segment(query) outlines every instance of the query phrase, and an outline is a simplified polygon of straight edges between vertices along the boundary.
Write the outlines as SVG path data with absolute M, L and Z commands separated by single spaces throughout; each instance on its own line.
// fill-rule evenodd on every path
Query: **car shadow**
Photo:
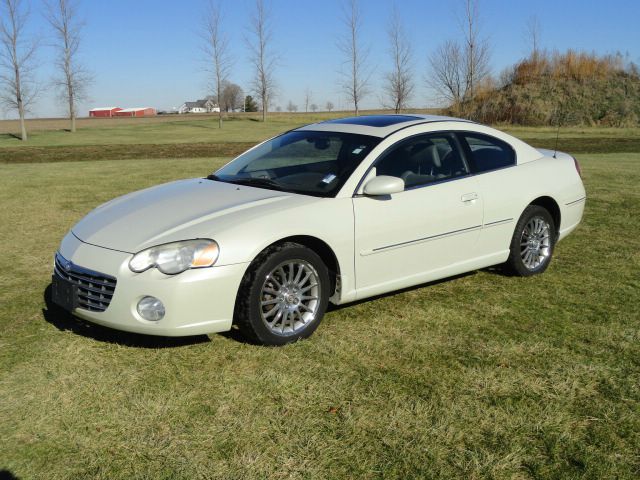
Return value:
M 138 348 L 171 348 L 211 342 L 210 338 L 205 335 L 181 337 L 163 337 L 126 332 L 112 329 L 88 322 L 74 316 L 51 302 L 51 284 L 44 290 L 44 297 L 45 307 L 42 311 L 44 319 L 61 331 L 70 331 L 76 334 L 95 339 L 99 341 Z M 339 311 L 365 303 L 440 284 L 475 275 L 480 271 L 502 276 L 507 275 L 500 267 L 496 266 L 464 273 L 458 275 L 416 285 L 340 305 L 328 304 L 327 313 Z M 217 335 L 229 340 L 241 343 L 255 344 L 247 338 L 234 326 L 231 330 L 218 333 Z
M 103 342 L 139 348 L 172 348 L 204 343 L 212 341 L 205 335 L 181 337 L 164 337 L 132 333 L 112 329 L 81 320 L 51 302 L 51 284 L 49 284 L 43 292 L 45 307 L 42 311 L 44 320 L 61 331 L 69 332 Z
M 257 346 L 264 346 L 244 336 L 237 327 L 238 326 L 233 325 L 231 330 L 226 331 L 217 333 L 216 335 L 235 342 Z
M 510 270 L 503 265 L 496 265 L 481 269 L 480 271 L 490 274 L 505 277 L 513 277 L 514 275 Z
M 330 303 L 327 312 L 338 311 L 358 305 L 376 300 L 390 297 L 412 291 L 436 285 L 463 278 L 477 274 L 478 271 L 476 270 L 437 280 L 407 287 L 400 289 L 347 303 L 339 305 L 335 305 Z
M 4 469 L 0 469 L 0 480 L 18 480 L 18 477 L 14 475 L 11 471 Z

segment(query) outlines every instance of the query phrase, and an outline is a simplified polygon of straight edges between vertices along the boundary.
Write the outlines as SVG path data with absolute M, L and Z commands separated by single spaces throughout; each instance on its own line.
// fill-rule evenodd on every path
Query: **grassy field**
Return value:
M 80 119 L 77 133 L 72 134 L 66 131 L 68 121 L 47 119 L 27 122 L 30 130 L 28 142 L 21 142 L 14 134 L 18 124 L 14 121 L 0 121 L 0 163 L 23 163 L 154 158 L 207 158 L 237 155 L 252 145 L 277 134 L 302 125 L 341 116 L 349 116 L 350 112 L 301 114 L 273 113 L 267 123 L 259 122 L 256 114 L 233 114 L 226 119 L 223 130 L 218 128 L 217 118 L 213 115 L 168 115 L 145 118 Z M 559 150 L 576 153 L 640 152 L 640 128 L 615 129 L 604 128 L 565 127 L 560 130 Z M 499 126 L 538 147 L 554 148 L 557 130 L 552 128 L 540 128 Z
M 557 247 L 555 258 L 546 274 L 528 279 L 510 278 L 488 270 L 331 310 L 312 339 L 278 349 L 250 346 L 231 334 L 171 340 L 131 335 L 83 324 L 51 307 L 46 300 L 53 254 L 66 231 L 88 210 L 117 195 L 176 178 L 204 175 L 226 160 L 222 158 L 173 158 L 0 165 L 0 408 L 0 478 L 97 479 L 318 478 L 487 478 L 504 479 L 589 478 L 638 478 L 640 472 L 640 229 L 636 218 L 640 208 L 640 153 L 580 154 L 588 196 L 584 224 Z M 610 138 L 627 138 L 631 132 L 585 131 L 584 136 L 605 145 Z M 236 138 L 266 136 L 273 123 Z M 532 138 L 544 138 L 552 132 L 531 130 Z M 45 151 L 62 132 L 52 132 Z

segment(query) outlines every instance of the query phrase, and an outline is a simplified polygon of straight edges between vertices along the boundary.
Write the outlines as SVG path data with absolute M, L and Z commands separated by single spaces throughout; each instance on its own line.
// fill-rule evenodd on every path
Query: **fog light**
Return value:
M 158 299 L 154 297 L 150 296 L 146 296 L 141 299 L 138 303 L 137 307 L 137 311 L 142 318 L 149 321 L 158 321 L 162 319 L 165 314 L 165 308 L 162 302 Z

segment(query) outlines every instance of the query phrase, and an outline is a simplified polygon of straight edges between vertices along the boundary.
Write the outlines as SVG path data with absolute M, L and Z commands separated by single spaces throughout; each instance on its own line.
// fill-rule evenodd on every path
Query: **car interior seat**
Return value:
M 410 147 L 407 156 L 406 169 L 401 173 L 400 177 L 404 180 L 407 187 L 428 183 L 437 179 L 438 171 L 442 166 L 439 152 L 437 146 L 432 142 L 420 142 Z

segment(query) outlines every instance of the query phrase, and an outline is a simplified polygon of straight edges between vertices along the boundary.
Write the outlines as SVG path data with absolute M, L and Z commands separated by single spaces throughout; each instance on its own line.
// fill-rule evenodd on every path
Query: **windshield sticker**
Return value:
M 359 146 L 359 147 L 353 150 L 352 153 L 352 154 L 357 155 L 361 153 L 366 147 L 367 146 Z
M 330 183 L 337 178 L 336 175 L 332 174 L 327 174 L 322 180 L 323 183 L 328 184 Z

